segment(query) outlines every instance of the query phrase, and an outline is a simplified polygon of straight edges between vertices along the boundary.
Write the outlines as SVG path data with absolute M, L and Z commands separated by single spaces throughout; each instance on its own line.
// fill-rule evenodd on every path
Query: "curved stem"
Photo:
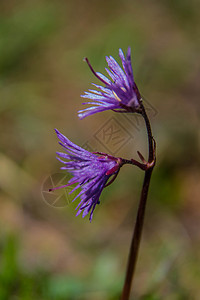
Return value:
M 125 164 L 129 164 L 134 165 L 138 167 L 143 170 L 146 170 L 148 168 L 147 163 L 141 163 L 138 161 L 133 159 L 129 160 L 125 159 L 122 159 L 122 163 L 123 165 Z
M 147 131 L 148 138 L 149 152 L 148 162 L 152 162 L 154 159 L 155 154 L 154 151 L 154 142 L 153 142 L 154 140 L 152 134 L 151 126 L 147 115 L 145 109 L 143 105 L 141 105 L 142 112 L 141 113 L 145 121 L 145 123 Z
M 121 300 L 128 300 L 130 295 L 131 287 L 132 282 L 134 277 L 134 273 L 136 265 L 140 243 L 142 232 L 144 221 L 145 212 L 148 193 L 150 181 L 153 169 L 155 165 L 155 143 L 152 134 L 150 123 L 147 114 L 142 104 L 142 111 L 141 113 L 145 121 L 147 131 L 148 139 L 149 156 L 148 159 L 148 167 L 145 171 L 145 175 L 139 204 L 136 221 L 133 233 L 130 250 L 129 255 L 127 268 L 125 280 L 123 289 L 121 297 Z

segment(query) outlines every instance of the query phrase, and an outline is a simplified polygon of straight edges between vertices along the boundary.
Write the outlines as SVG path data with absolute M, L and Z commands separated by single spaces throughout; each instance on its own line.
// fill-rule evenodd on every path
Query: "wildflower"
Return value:
M 141 96 L 134 80 L 132 67 L 131 62 L 131 51 L 130 47 L 128 47 L 126 59 L 121 49 L 119 49 L 119 56 L 122 62 L 123 70 L 122 69 L 112 56 L 106 57 L 109 69 L 105 68 L 111 80 L 106 77 L 101 73 L 95 72 L 87 58 L 85 59 L 94 75 L 105 85 L 105 87 L 92 83 L 99 90 L 95 90 L 91 89 L 82 96 L 84 98 L 91 99 L 93 102 L 86 102 L 82 104 L 88 104 L 92 106 L 82 110 L 78 112 L 79 118 L 82 119 L 86 117 L 95 113 L 111 109 L 112 110 L 120 112 L 139 112 L 140 110 Z
M 76 215 L 78 215 L 83 212 L 82 216 L 84 217 L 90 212 L 90 221 L 92 220 L 93 212 L 96 206 L 96 205 L 100 203 L 99 198 L 104 187 L 108 185 L 113 182 L 117 175 L 122 164 L 122 159 L 113 157 L 103 153 L 91 153 L 84 149 L 74 144 L 57 130 L 55 130 L 58 137 L 60 141 L 59 143 L 64 149 L 66 153 L 58 152 L 57 153 L 59 157 L 57 157 L 65 166 L 60 168 L 66 170 L 74 176 L 69 180 L 67 184 L 62 186 L 54 189 L 63 188 L 75 184 L 77 184 L 75 188 L 69 193 L 71 193 L 81 187 L 81 190 L 77 196 L 72 200 L 74 201 L 80 196 L 81 201 L 77 207 L 78 211 Z M 61 158 L 67 159 L 69 161 L 63 161 Z M 107 181 L 111 177 L 110 183 Z M 95 155 L 97 154 L 102 154 L 99 156 Z

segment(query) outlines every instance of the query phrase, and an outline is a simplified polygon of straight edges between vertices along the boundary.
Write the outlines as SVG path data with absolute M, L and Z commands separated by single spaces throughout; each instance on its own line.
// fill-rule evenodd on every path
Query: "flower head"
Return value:
M 77 207 L 78 211 L 76 215 L 78 215 L 83 212 L 82 216 L 84 217 L 90 212 L 90 221 L 92 220 L 93 212 L 96 206 L 96 205 L 100 203 L 99 198 L 102 191 L 104 187 L 111 183 L 115 178 L 118 173 L 120 168 L 122 164 L 122 159 L 113 157 L 103 153 L 99 156 L 84 149 L 74 144 L 57 130 L 55 130 L 58 137 L 60 141 L 60 145 L 63 147 L 66 153 L 58 152 L 57 153 L 59 157 L 57 157 L 65 166 L 60 168 L 66 170 L 74 176 L 69 180 L 67 184 L 58 188 L 66 187 L 73 184 L 77 184 L 75 188 L 69 193 L 71 193 L 77 189 L 81 187 L 81 190 L 77 196 L 73 200 L 73 201 L 80 196 L 81 201 Z M 113 177 L 108 184 L 108 179 L 112 176 Z M 63 162 L 63 158 L 68 160 Z
M 136 112 L 140 109 L 141 96 L 134 80 L 132 67 L 131 62 L 131 51 L 130 47 L 128 47 L 126 59 L 121 49 L 119 49 L 119 56 L 122 62 L 123 70 L 112 56 L 106 57 L 109 69 L 105 68 L 107 72 L 111 79 L 109 79 L 102 74 L 94 71 L 92 67 L 87 58 L 85 59 L 94 75 L 105 85 L 104 87 L 100 85 L 93 84 L 98 90 L 90 90 L 81 96 L 84 98 L 90 99 L 93 101 L 91 102 L 82 103 L 85 104 L 93 105 L 90 107 L 79 111 L 79 115 L 80 119 L 84 118 L 95 113 L 111 109 L 112 110 L 127 112 Z

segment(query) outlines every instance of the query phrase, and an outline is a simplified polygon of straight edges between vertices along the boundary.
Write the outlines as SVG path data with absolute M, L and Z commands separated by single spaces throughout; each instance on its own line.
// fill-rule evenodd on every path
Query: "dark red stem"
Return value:
M 142 232 L 144 221 L 145 212 L 148 193 L 150 181 L 153 169 L 155 165 L 155 142 L 152 136 L 151 126 L 147 115 L 143 105 L 141 105 L 142 111 L 141 113 L 145 121 L 148 137 L 148 141 L 149 153 L 147 167 L 145 171 L 145 175 L 139 204 L 136 221 L 133 233 L 130 250 L 129 255 L 127 268 L 125 280 L 123 289 L 121 297 L 121 300 L 128 300 L 130 295 L 132 281 L 133 281 L 138 254 L 140 243 Z

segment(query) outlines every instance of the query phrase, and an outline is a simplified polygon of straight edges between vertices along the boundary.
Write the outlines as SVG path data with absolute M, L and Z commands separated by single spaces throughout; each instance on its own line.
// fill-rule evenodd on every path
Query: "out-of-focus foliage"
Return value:
M 115 0 L 98 2 L 85 0 L 63 1 L 38 0 L 34 1 L 16 0 L 0 1 L 0 124 L 1 128 L 0 163 L 0 299 L 83 300 L 118 300 L 123 283 L 130 240 L 143 178 L 142 172 L 128 166 L 123 168 L 115 182 L 102 193 L 100 206 L 96 209 L 92 223 L 75 215 L 76 202 L 68 205 L 44 197 L 44 182 L 59 171 L 60 164 L 55 157 L 55 152 L 60 150 L 53 128 L 57 128 L 77 144 L 98 147 L 98 151 L 116 151 L 115 155 L 136 158 L 136 150 L 147 153 L 145 128 L 141 118 L 119 116 L 111 112 L 107 112 L 79 121 L 77 115 L 82 102 L 79 94 L 91 87 L 90 82 L 97 82 L 81 58 L 87 56 L 96 70 L 104 73 L 106 54 L 117 58 L 119 47 L 125 51 L 130 44 L 132 51 L 132 57 L 135 79 L 145 99 L 157 144 L 157 164 L 151 183 L 143 238 L 131 299 L 154 300 L 199 300 L 200 262 L 200 167 L 199 150 L 200 146 L 199 125 L 200 108 L 199 104 L 200 46 L 199 32 L 200 24 L 200 5 L 198 0 L 127 1 Z M 98 141 L 99 131 L 110 121 L 122 127 L 126 143 L 117 148 Z

